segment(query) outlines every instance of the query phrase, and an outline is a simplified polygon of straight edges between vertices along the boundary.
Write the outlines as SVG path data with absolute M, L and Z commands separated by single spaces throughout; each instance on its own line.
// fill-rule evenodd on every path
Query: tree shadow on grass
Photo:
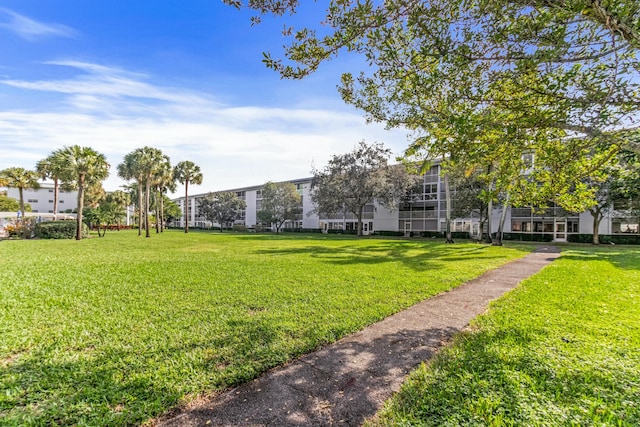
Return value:
M 589 250 L 584 250 L 573 248 L 567 251 L 563 252 L 563 259 L 583 262 L 603 260 L 608 262 L 617 268 L 625 270 L 640 270 L 640 248 L 627 246 L 626 248 L 602 246 L 604 247 L 593 247 Z
M 404 423 L 435 426 L 452 424 L 463 425 L 481 424 L 492 425 L 638 425 L 640 417 L 637 405 L 621 406 L 620 401 L 632 399 L 633 380 L 620 381 L 626 374 L 612 376 L 607 366 L 584 362 L 584 357 L 571 360 L 564 348 L 575 344 L 559 338 L 551 348 L 552 352 L 557 351 L 557 358 L 550 355 L 548 344 L 540 355 L 542 343 L 529 332 L 511 326 L 506 330 L 463 333 L 453 344 L 455 350 L 447 350 L 430 366 L 413 375 L 413 381 L 395 397 L 392 409 Z M 394 420 L 383 416 L 382 425 L 394 424 Z M 517 342 L 516 350 L 510 351 L 512 342 Z
M 293 248 L 279 248 L 261 249 L 253 252 L 260 255 L 296 256 L 305 255 L 329 263 L 339 265 L 352 265 L 359 264 L 366 265 L 398 262 L 416 271 L 423 271 L 443 268 L 446 263 L 465 261 L 476 259 L 503 259 L 503 256 L 491 254 L 488 246 L 465 247 L 461 246 L 443 245 L 435 247 L 431 244 L 423 249 L 417 245 L 407 246 L 404 242 L 391 241 L 368 246 L 344 245 L 337 247 L 331 247 L 319 245 L 311 245 Z

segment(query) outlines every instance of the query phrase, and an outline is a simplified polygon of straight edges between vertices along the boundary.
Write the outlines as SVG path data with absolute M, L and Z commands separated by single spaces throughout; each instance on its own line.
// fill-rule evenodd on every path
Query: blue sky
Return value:
M 279 34 L 285 23 L 314 25 L 322 20 L 321 7 L 310 2 L 298 15 L 281 19 L 269 18 L 257 26 L 250 26 L 251 13 L 226 6 L 219 0 L 90 0 L 5 0 L 0 3 L 0 169 L 12 166 L 31 168 L 54 149 L 73 144 L 89 146 L 105 154 L 112 167 L 110 178 L 103 184 L 107 190 L 116 190 L 123 182 L 116 176 L 116 165 L 133 149 L 147 145 L 162 149 L 173 161 L 192 160 L 201 167 L 205 178 L 201 187 L 192 187 L 194 193 L 218 190 L 308 176 L 313 164 L 321 168 L 332 154 L 347 152 L 360 140 L 383 142 L 398 155 L 408 142 L 403 131 L 386 132 L 381 125 L 367 125 L 362 113 L 343 103 L 335 89 L 342 71 L 358 71 L 362 65 L 360 58 L 346 55 L 324 65 L 319 72 L 301 81 L 283 80 L 260 62 L 264 51 L 279 55 L 286 40 Z

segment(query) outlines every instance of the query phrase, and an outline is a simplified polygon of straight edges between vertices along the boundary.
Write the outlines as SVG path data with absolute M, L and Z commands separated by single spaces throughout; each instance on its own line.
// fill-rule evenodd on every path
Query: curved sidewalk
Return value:
M 282 367 L 276 368 L 256 379 L 207 401 L 201 402 L 170 419 L 158 423 L 165 427 L 188 426 L 359 426 L 367 418 L 373 416 L 387 399 L 400 388 L 407 374 L 422 362 L 428 360 L 456 333 L 462 330 L 472 319 L 486 310 L 488 303 L 514 288 L 523 280 L 536 273 L 560 255 L 558 248 L 550 246 L 541 246 L 533 253 L 489 272 L 450 291 L 423 301 L 320 350 L 303 356 Z

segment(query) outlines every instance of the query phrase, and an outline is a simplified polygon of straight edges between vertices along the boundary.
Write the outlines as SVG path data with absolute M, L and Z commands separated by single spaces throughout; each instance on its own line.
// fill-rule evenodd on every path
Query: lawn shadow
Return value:
M 581 249 L 573 247 L 569 250 L 563 252 L 563 259 L 583 262 L 587 262 L 593 260 L 603 260 L 608 262 L 617 268 L 624 270 L 640 270 L 640 249 L 636 246 L 628 246 L 624 247 L 618 246 L 592 246 L 588 249 Z
M 365 265 L 400 262 L 405 266 L 416 271 L 424 271 L 443 268 L 445 262 L 464 261 L 472 259 L 499 259 L 505 257 L 498 255 L 493 255 L 489 251 L 490 246 L 478 245 L 473 247 L 441 244 L 434 244 L 430 242 L 411 242 L 391 240 L 386 242 L 379 242 L 374 245 L 361 246 L 357 245 L 342 245 L 338 247 L 333 247 L 314 244 L 306 246 L 293 248 L 273 248 L 256 250 L 254 253 L 261 255 L 277 256 L 298 256 L 302 254 L 335 265 L 353 265 L 360 264 Z M 419 252 L 413 254 L 408 252 Z
M 537 425 L 557 419 L 569 419 L 580 425 L 600 424 L 617 425 L 619 420 L 626 420 L 625 425 L 637 425 L 633 420 L 633 408 L 619 404 L 625 395 L 624 386 L 611 375 L 606 366 L 584 363 L 581 357 L 571 360 L 572 349 L 568 348 L 577 344 L 559 336 L 556 342 L 542 344 L 535 331 L 528 331 L 510 325 L 507 330 L 466 332 L 459 335 L 453 344 L 455 351 L 448 350 L 440 354 L 426 373 L 416 375 L 413 381 L 397 395 L 392 410 L 409 423 L 436 425 L 450 424 L 450 408 L 458 408 L 455 414 L 456 423 L 462 425 L 475 424 L 481 419 L 485 425 Z M 640 418 L 640 414 L 635 413 L 636 422 Z M 550 358 L 549 350 L 557 355 Z M 547 351 L 540 352 L 541 344 Z M 589 401 L 593 406 L 588 409 Z

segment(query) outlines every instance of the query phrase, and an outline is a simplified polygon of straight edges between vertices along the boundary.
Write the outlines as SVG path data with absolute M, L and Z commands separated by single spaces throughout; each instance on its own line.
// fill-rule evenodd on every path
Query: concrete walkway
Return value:
M 238 387 L 209 401 L 200 402 L 182 413 L 158 424 L 165 427 L 186 426 L 358 426 L 367 418 L 373 416 L 401 385 L 407 374 L 422 362 L 429 359 L 458 332 L 465 328 L 472 319 L 486 310 L 488 303 L 514 288 L 524 279 L 536 273 L 560 255 L 558 248 L 542 245 L 537 251 L 485 274 L 455 289 L 419 303 L 320 350 L 303 356 L 287 365 L 272 370 L 255 380 Z

